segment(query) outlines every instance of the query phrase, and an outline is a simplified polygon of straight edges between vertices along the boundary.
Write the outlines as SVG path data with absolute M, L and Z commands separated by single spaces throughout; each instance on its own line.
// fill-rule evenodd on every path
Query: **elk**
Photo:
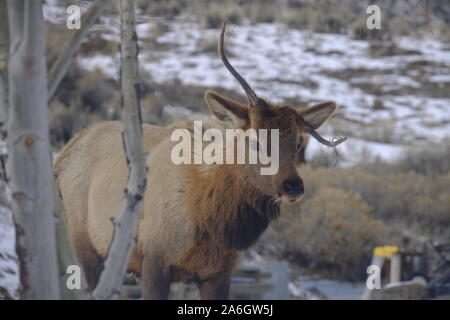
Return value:
M 139 221 L 135 230 L 136 246 L 131 254 L 128 267 L 130 271 L 140 275 L 144 299 L 167 299 L 171 283 L 177 281 L 194 281 L 198 286 L 201 299 L 228 299 L 230 276 L 238 262 L 242 251 L 250 247 L 259 237 L 271 221 L 279 215 L 281 201 L 296 202 L 304 192 L 303 182 L 295 165 L 295 156 L 299 147 L 300 135 L 306 133 L 331 147 L 340 143 L 342 139 L 333 144 L 320 136 L 316 131 L 331 115 L 337 107 L 333 101 L 299 109 L 284 105 L 273 104 L 257 96 L 247 82 L 232 66 L 225 55 L 224 46 L 225 22 L 221 29 L 218 45 L 219 54 L 225 66 L 243 88 L 249 104 L 243 104 L 208 90 L 204 95 L 205 102 L 215 118 L 204 122 L 206 128 L 279 129 L 279 171 L 273 175 L 259 175 L 260 164 L 187 164 L 175 165 L 170 158 L 171 150 L 175 143 L 170 138 L 172 130 L 183 128 L 193 132 L 192 119 L 183 120 L 166 127 L 143 124 L 143 149 L 148 153 L 147 164 L 149 169 L 147 189 L 142 202 Z M 55 175 L 61 196 L 70 239 L 85 271 L 88 284 L 91 289 L 95 287 L 113 235 L 113 226 L 110 221 L 120 210 L 124 188 L 127 182 L 128 170 L 121 137 L 122 127 L 120 122 L 106 121 L 92 125 L 78 134 L 64 147 L 55 160 Z

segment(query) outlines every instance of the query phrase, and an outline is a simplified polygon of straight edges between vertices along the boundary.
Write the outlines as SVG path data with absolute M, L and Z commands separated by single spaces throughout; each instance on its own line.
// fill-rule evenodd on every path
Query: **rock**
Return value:
M 410 282 L 406 283 L 407 282 L 389 286 L 382 289 L 378 289 L 373 290 L 370 299 L 373 300 L 424 300 L 429 298 L 428 288 L 422 284 Z

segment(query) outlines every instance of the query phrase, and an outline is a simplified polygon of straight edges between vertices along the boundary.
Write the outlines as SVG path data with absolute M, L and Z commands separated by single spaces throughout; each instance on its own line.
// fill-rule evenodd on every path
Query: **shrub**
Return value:
M 104 74 L 99 70 L 95 70 L 91 72 L 85 71 L 79 68 L 77 63 L 74 62 L 58 88 L 52 101 L 49 106 L 49 115 L 50 137 L 52 146 L 57 149 L 61 147 L 76 133 L 92 123 L 103 120 L 113 120 L 118 119 L 118 98 L 115 82 L 106 78 Z
M 423 174 L 432 176 L 450 172 L 450 141 L 447 141 L 438 145 L 435 145 L 409 152 L 398 164 L 400 170 L 405 171 L 412 171 Z
M 49 111 L 50 135 L 50 141 L 52 146 L 55 150 L 59 150 L 77 133 L 89 125 L 98 121 L 105 120 L 106 116 L 99 113 L 94 113 L 80 112 L 79 110 L 78 103 L 75 103 L 70 106 L 64 106 L 60 101 L 56 101 L 51 104 Z
M 203 22 L 206 28 L 219 28 L 224 21 L 228 21 L 230 23 L 236 23 L 240 18 L 239 10 L 237 7 L 230 5 L 225 2 L 212 2 L 207 5 L 207 10 L 202 17 L 204 19 Z
M 365 267 L 370 260 L 373 247 L 383 240 L 384 227 L 383 222 L 371 218 L 371 208 L 366 202 L 362 200 L 359 194 L 332 187 L 324 187 L 302 205 L 300 214 L 288 214 L 281 218 L 280 224 L 271 232 L 283 232 L 277 234 L 279 240 L 285 241 L 283 250 L 285 255 L 304 265 L 328 272 L 332 275 L 350 279 L 360 279 L 365 273 Z
M 109 106 L 111 101 L 111 98 L 115 96 L 117 92 L 115 85 L 108 81 L 108 80 L 101 70 L 97 69 L 93 71 L 88 73 L 83 77 L 76 82 L 76 86 L 78 89 L 77 93 L 81 98 L 82 105 L 80 110 L 85 110 L 89 112 L 105 112 Z
M 358 277 L 366 271 L 360 267 L 366 265 L 371 256 L 373 247 L 381 241 L 384 227 L 381 221 L 374 220 L 371 216 L 371 208 L 361 197 L 358 193 L 345 191 L 341 189 L 330 187 L 324 187 L 302 206 L 301 220 L 303 231 L 300 235 L 300 241 L 306 243 L 307 255 L 325 264 L 338 267 L 340 272 L 349 277 Z
M 450 170 L 445 173 L 421 169 L 422 165 L 414 172 L 407 161 L 395 164 L 377 162 L 354 168 L 339 168 L 300 166 L 299 171 L 305 183 L 305 192 L 304 199 L 293 207 L 283 207 L 279 222 L 272 225 L 262 242 L 267 248 L 275 246 L 274 253 L 313 270 L 326 272 L 340 278 L 353 278 L 363 277 L 374 246 L 381 244 L 389 244 L 400 245 L 404 235 L 414 243 L 418 243 L 422 237 L 442 241 L 449 241 L 448 229 L 450 225 Z M 443 170 L 441 166 L 436 166 L 437 171 Z

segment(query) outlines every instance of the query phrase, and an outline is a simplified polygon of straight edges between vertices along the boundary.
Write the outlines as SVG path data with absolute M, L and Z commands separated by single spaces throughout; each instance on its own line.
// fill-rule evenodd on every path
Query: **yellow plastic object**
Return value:
M 389 258 L 393 256 L 394 254 L 399 253 L 400 249 L 398 246 L 379 246 L 374 248 L 374 256 L 384 257 Z

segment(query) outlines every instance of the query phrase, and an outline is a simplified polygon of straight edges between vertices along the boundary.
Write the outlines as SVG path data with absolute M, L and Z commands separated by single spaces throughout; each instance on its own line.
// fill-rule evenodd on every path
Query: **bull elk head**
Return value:
M 325 146 L 334 147 L 345 141 L 345 137 L 332 142 L 325 139 L 316 131 L 331 115 L 335 111 L 336 103 L 329 101 L 309 107 L 298 109 L 282 104 L 274 104 L 259 97 L 244 78 L 235 70 L 226 56 L 224 48 L 224 39 L 226 27 L 225 21 L 222 26 L 218 43 L 218 52 L 226 68 L 240 84 L 247 96 L 248 104 L 244 105 L 211 91 L 205 92 L 205 101 L 212 113 L 220 120 L 232 122 L 235 128 L 247 129 L 252 128 L 257 130 L 262 129 L 278 129 L 280 138 L 279 145 L 279 161 L 280 169 L 278 173 L 270 177 L 258 175 L 255 170 L 255 165 L 242 166 L 242 176 L 247 177 L 248 182 L 265 194 L 273 196 L 279 199 L 293 202 L 299 199 L 304 191 L 302 180 L 299 176 L 295 164 L 295 159 L 298 149 L 304 147 L 299 136 L 306 132 Z

